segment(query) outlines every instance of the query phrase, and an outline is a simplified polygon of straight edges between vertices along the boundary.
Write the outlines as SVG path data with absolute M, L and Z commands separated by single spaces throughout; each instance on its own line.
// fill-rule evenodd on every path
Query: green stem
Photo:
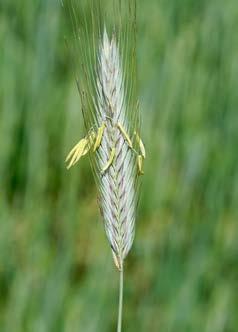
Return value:
M 123 303 L 123 263 L 121 269 L 120 274 L 119 291 L 119 300 L 118 313 L 118 317 L 117 332 L 121 332 L 122 330 L 122 319 Z

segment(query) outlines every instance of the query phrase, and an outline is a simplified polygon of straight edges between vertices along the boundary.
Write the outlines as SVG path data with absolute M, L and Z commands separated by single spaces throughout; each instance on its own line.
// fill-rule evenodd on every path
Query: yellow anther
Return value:
M 140 175 L 144 175 L 143 166 L 143 157 L 142 155 L 138 155 L 137 159 L 138 169 L 138 174 Z
M 66 158 L 65 162 L 68 162 L 70 160 L 69 166 L 68 164 L 67 169 L 69 169 L 78 162 L 80 158 L 88 153 L 94 141 L 95 137 L 95 134 L 92 130 L 86 137 L 82 139 L 75 145 Z
M 70 160 L 71 158 L 71 160 L 68 166 L 67 165 L 67 169 L 71 168 L 80 158 L 82 156 L 87 145 L 87 139 L 84 138 L 80 140 L 70 152 L 67 157 L 66 160 L 66 162 Z
M 96 135 L 93 129 L 90 129 L 90 130 L 86 137 L 87 137 L 89 142 L 90 148 L 91 148 L 95 140 L 96 136 Z
M 146 158 L 146 153 L 144 145 L 138 133 L 135 131 L 134 133 L 136 137 L 137 142 L 139 145 L 140 150 L 141 154 L 144 159 Z
M 65 160 L 65 162 L 69 162 L 68 161 L 73 155 L 76 151 L 81 143 L 81 141 L 77 143 L 71 150 L 67 156 Z
M 103 135 L 105 127 L 106 127 L 105 123 L 103 121 L 103 124 L 98 128 L 97 135 L 93 150 L 95 152 L 100 145 L 102 140 Z
M 105 166 L 102 170 L 102 173 L 106 172 L 107 170 L 111 165 L 114 159 L 116 150 L 114 146 L 111 151 L 109 159 Z
M 87 141 L 87 144 L 83 152 L 82 156 L 86 155 L 88 153 L 92 146 L 95 140 L 95 136 L 96 136 L 94 131 L 90 130 L 92 131 L 90 132 L 89 133 L 86 137 Z
M 129 136 L 123 126 L 119 123 L 117 123 L 117 126 L 121 132 L 128 144 L 130 148 L 134 147 L 132 146 L 132 142 Z

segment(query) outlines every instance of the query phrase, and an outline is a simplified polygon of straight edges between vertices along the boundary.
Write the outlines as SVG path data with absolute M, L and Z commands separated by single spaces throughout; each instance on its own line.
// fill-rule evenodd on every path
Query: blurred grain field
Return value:
M 238 1 L 202 0 L 138 0 L 138 55 L 139 92 L 142 113 L 143 133 L 148 155 L 142 184 L 135 243 L 126 263 L 124 331 L 183 332 L 238 332 L 238 229 L 237 225 L 238 209 L 238 115 Z M 117 310 L 118 275 L 113 265 L 96 202 L 96 193 L 87 158 L 68 173 L 63 162 L 66 154 L 83 133 L 80 102 L 74 80 L 72 60 L 64 42 L 64 36 L 69 30 L 69 24 L 57 0 L 1 0 L 0 5 L 0 262 L 0 332 L 72 332 L 115 331 Z

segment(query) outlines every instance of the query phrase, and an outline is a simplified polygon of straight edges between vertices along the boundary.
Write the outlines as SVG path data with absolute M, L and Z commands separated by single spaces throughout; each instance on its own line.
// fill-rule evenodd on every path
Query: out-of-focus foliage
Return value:
M 125 331 L 212 332 L 236 332 L 238 328 L 238 299 L 237 295 L 238 265 L 237 225 L 238 213 L 238 152 L 238 92 L 238 1 L 198 0 L 138 0 L 138 15 L 137 30 L 139 86 L 142 115 L 142 131 L 147 149 L 147 158 L 141 193 L 135 242 L 126 264 L 124 322 Z M 67 152 L 82 135 L 83 130 L 79 98 L 74 80 L 72 59 L 64 43 L 64 35 L 70 31 L 70 23 L 56 0 L 0 0 L 0 263 L 0 332 L 66 332 L 115 331 L 118 290 L 118 275 L 113 264 L 97 206 L 95 189 L 87 158 L 69 172 L 65 170 L 64 159 Z M 85 0 L 86 14 L 90 11 Z

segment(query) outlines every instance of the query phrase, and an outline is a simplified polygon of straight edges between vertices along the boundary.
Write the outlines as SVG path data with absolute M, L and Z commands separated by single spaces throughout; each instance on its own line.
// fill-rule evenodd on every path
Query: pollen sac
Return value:
M 115 155 L 116 150 L 114 146 L 111 151 L 110 156 L 108 161 L 102 170 L 102 174 L 106 172 L 113 162 Z
M 138 169 L 138 174 L 140 175 L 144 175 L 143 166 L 143 157 L 142 155 L 138 155 L 137 159 Z
M 134 132 L 135 136 L 136 136 L 136 140 L 139 146 L 140 152 L 143 158 L 145 159 L 146 157 L 146 153 L 145 148 L 143 142 L 140 137 L 138 133 L 136 132 Z
M 99 127 L 98 130 L 96 139 L 93 150 L 95 152 L 97 150 L 101 143 L 105 127 L 106 127 L 105 123 L 103 122 L 102 126 Z
M 134 147 L 132 146 L 132 142 L 129 136 L 123 126 L 119 123 L 118 122 L 117 126 L 121 132 L 124 138 L 127 142 L 130 148 Z
M 66 161 L 67 163 L 70 159 L 69 166 L 68 164 L 67 169 L 69 169 L 77 163 L 81 157 L 87 154 L 91 148 L 93 144 L 95 139 L 95 135 L 94 131 L 91 131 L 86 137 L 82 139 L 75 145 L 66 158 L 65 162 Z

